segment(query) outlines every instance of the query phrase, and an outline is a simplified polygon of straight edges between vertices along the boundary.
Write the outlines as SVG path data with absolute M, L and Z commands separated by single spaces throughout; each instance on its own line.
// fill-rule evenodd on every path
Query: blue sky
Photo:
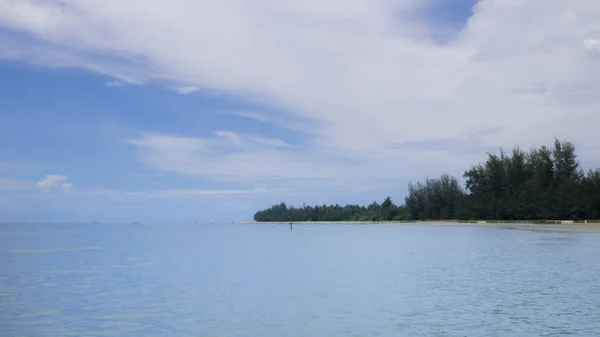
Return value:
M 290 203 L 369 203 L 389 196 L 401 203 L 410 182 L 446 172 L 460 177 L 465 168 L 485 158 L 485 152 L 520 145 L 525 148 L 550 143 L 555 136 L 575 142 L 583 165 L 600 164 L 600 148 L 593 135 L 600 119 L 597 91 L 600 87 L 600 25 L 596 19 L 600 6 L 592 0 L 569 4 L 555 0 L 518 3 L 503 1 L 380 0 L 268 1 L 252 7 L 233 1 L 157 1 L 145 6 L 133 1 L 90 2 L 73 0 L 2 0 L 0 8 L 0 221 L 151 222 L 235 221 L 250 220 L 255 210 L 283 201 Z

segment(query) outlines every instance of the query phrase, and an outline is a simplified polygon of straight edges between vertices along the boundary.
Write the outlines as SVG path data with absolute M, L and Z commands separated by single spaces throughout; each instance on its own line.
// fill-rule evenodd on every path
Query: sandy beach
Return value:
M 570 222 L 558 224 L 543 224 L 521 223 L 486 223 L 482 222 L 478 223 L 443 222 L 442 222 L 420 222 L 416 223 L 398 223 L 398 225 L 413 225 L 436 226 L 467 226 L 490 227 L 494 227 L 502 229 L 517 230 L 541 231 L 556 232 L 577 232 L 600 233 L 600 223 L 576 223 Z
M 575 223 L 569 220 L 565 220 L 558 224 L 547 224 L 529 223 L 525 221 L 517 222 L 488 222 L 484 221 L 474 222 L 444 221 L 428 221 L 406 222 L 354 222 L 350 221 L 328 222 L 293 222 L 293 225 L 369 225 L 402 226 L 462 226 L 485 227 L 495 227 L 500 229 L 515 230 L 543 231 L 552 232 L 573 232 L 600 233 L 600 223 L 596 222 L 592 223 Z M 289 222 L 276 223 L 272 222 L 243 222 L 235 224 L 276 224 L 289 225 Z

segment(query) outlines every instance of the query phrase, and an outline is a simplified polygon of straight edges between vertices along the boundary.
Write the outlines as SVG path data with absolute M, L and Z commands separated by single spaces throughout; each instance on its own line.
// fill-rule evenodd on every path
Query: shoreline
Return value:
M 514 230 L 521 230 L 547 232 L 570 232 L 593 233 L 600 233 L 600 221 L 596 220 L 584 223 L 571 220 L 561 220 L 544 223 L 536 221 L 453 221 L 416 221 L 412 222 L 400 221 L 385 221 L 371 222 L 349 221 L 292 222 L 293 225 L 366 225 L 421 226 L 444 226 L 493 227 L 501 229 Z M 289 225 L 291 222 L 236 222 L 230 224 L 278 225 Z

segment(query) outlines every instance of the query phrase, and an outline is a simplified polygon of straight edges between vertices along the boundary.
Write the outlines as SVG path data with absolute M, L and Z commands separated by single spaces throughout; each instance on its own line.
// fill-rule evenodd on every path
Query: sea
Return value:
M 241 225 L 121 224 L 0 224 L 0 336 L 212 336 L 309 337 L 360 336 L 600 336 L 600 233 L 545 232 L 472 226 L 380 225 L 295 225 L 291 231 L 288 224 Z

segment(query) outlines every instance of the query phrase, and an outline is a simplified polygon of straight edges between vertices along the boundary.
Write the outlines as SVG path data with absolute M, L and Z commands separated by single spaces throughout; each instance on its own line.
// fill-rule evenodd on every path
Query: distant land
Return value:
M 451 221 L 458 220 L 470 222 L 482 221 L 500 222 L 556 223 L 560 220 L 578 222 L 583 220 L 600 219 L 600 168 L 591 169 L 585 173 L 580 166 L 573 143 L 555 139 L 553 146 L 546 146 L 526 152 L 516 146 L 509 155 L 501 150 L 499 154 L 488 153 L 487 161 L 471 166 L 463 175 L 465 186 L 461 186 L 456 178 L 446 174 L 434 179 L 427 178 L 424 182 L 409 183 L 409 193 L 404 199 L 404 204 L 396 205 L 389 196 L 382 203 L 374 202 L 368 206 L 352 205 L 321 205 L 296 207 L 281 203 L 255 213 L 254 218 L 256 222 L 387 222 L 422 221 Z

